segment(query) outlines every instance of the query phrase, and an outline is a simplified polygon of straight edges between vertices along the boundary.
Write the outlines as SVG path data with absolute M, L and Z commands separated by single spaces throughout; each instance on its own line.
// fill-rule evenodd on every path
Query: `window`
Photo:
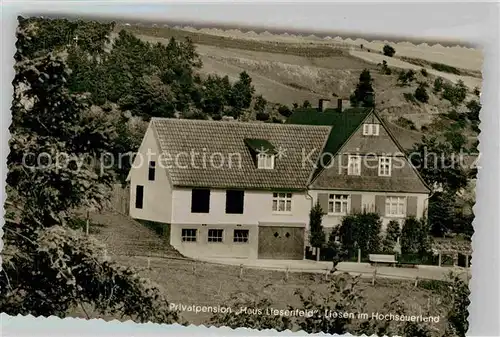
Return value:
M 151 161 L 149 162 L 149 166 L 148 177 L 149 181 L 154 181 L 155 179 L 155 161 Z
M 210 190 L 208 189 L 193 189 L 192 191 L 191 210 L 192 213 L 209 213 L 210 203 Z
M 196 242 L 197 240 L 197 229 L 187 229 L 183 228 L 181 232 L 182 243 L 183 242 Z
M 391 176 L 391 166 L 392 158 L 388 157 L 380 157 L 379 160 L 378 175 L 381 176 Z
M 208 242 L 223 242 L 223 230 L 221 229 L 209 229 L 208 232 Z
M 249 230 L 236 230 L 235 228 L 234 233 L 233 242 L 236 242 L 247 243 L 249 238 Z
M 368 123 L 363 125 L 363 135 L 366 135 L 371 136 L 369 135 L 378 136 L 379 134 L 379 124 L 372 124 Z
M 227 190 L 226 193 L 226 214 L 243 214 L 244 206 L 244 191 L 240 190 Z
M 348 161 L 348 175 L 360 175 L 361 173 L 361 158 L 360 156 L 356 156 L 350 155 Z
M 273 193 L 273 202 L 272 206 L 273 212 L 291 212 L 292 193 Z
M 259 169 L 274 169 L 274 162 L 275 156 L 270 154 L 260 153 L 257 156 L 257 165 Z
M 386 216 L 399 216 L 404 217 L 406 213 L 405 207 L 406 205 L 406 198 L 404 197 L 386 197 Z
M 330 194 L 329 196 L 328 211 L 329 214 L 347 214 L 348 210 L 349 202 L 349 197 L 348 195 L 344 195 Z
M 136 188 L 136 195 L 135 204 L 135 208 L 140 209 L 144 208 L 143 207 L 143 203 L 144 187 L 140 185 L 137 185 Z

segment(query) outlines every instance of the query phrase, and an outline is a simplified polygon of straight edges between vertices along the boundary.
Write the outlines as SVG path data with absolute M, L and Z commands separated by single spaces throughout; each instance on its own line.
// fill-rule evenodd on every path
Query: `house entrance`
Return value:
M 258 257 L 260 259 L 285 259 L 302 260 L 304 257 L 304 228 L 296 227 L 266 226 L 259 226 Z

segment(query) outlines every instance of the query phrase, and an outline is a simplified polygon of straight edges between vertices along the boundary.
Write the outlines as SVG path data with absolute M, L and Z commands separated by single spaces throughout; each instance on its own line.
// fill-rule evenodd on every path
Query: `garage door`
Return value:
M 304 257 L 304 228 L 295 227 L 267 226 L 260 226 L 259 229 L 258 254 L 258 258 L 263 259 L 289 259 L 302 260 Z

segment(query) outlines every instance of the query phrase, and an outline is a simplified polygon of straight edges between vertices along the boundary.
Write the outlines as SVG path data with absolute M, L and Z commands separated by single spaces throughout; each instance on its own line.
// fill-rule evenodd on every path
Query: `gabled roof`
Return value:
M 351 108 L 341 112 L 336 109 L 326 109 L 322 113 L 315 108 L 303 108 L 294 110 L 293 114 L 285 121 L 289 124 L 322 125 L 326 125 L 333 126 L 332 130 L 324 150 L 325 153 L 336 153 L 370 113 L 373 109 L 369 108 Z
M 173 185 L 181 187 L 232 188 L 279 190 L 306 190 L 313 167 L 308 163 L 303 164 L 303 155 L 315 150 L 312 160 L 317 160 L 330 133 L 331 126 L 296 125 L 272 123 L 255 123 L 243 122 L 153 118 L 150 125 L 154 130 L 162 152 L 165 166 L 170 176 Z M 248 139 L 252 145 L 271 144 L 277 153 L 274 169 L 257 169 L 252 151 L 248 144 Z M 190 161 L 192 151 L 196 153 L 194 164 Z M 175 157 L 180 158 L 176 164 Z
M 373 110 L 372 108 L 351 108 L 341 112 L 334 108 L 330 108 L 320 111 L 316 108 L 300 108 L 295 110 L 291 116 L 287 119 L 287 123 L 292 124 L 319 125 L 330 125 L 332 128 L 330 135 L 322 153 L 332 154 L 336 154 L 343 145 Z M 322 157 L 322 161 L 317 163 L 318 167 L 312 174 L 311 180 L 315 178 L 321 171 L 323 167 L 328 167 L 333 157 L 328 155 Z
M 323 157 L 322 162 L 318 162 L 318 169 L 314 171 L 311 177 L 311 187 L 315 188 L 336 189 L 347 189 L 359 190 L 382 191 L 393 191 L 397 192 L 408 191 L 428 193 L 430 189 L 414 167 L 408 168 L 416 174 L 413 178 L 395 177 L 388 178 L 382 177 L 346 176 L 336 174 L 332 170 L 324 169 L 329 167 L 333 158 L 350 138 L 368 116 L 374 114 L 380 122 L 392 140 L 399 150 L 402 155 L 405 151 L 387 126 L 383 119 L 378 116 L 372 108 L 351 108 L 341 112 L 336 109 L 325 109 L 325 111 L 320 111 L 315 108 L 302 109 L 294 110 L 294 112 L 287 121 L 287 123 L 293 123 L 313 125 L 332 125 L 332 129 L 328 140 L 323 152 L 331 155 Z M 321 174 L 324 178 L 319 181 L 317 181 Z M 323 171 L 332 171 L 323 173 Z

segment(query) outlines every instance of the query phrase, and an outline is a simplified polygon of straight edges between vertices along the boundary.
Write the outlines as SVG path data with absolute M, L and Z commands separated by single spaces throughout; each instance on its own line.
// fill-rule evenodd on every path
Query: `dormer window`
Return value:
M 368 136 L 378 136 L 379 134 L 379 124 L 365 123 L 367 124 L 363 124 L 363 135 Z
M 275 159 L 275 155 L 273 154 L 272 154 L 261 153 L 257 154 L 257 165 L 258 169 L 274 169 Z
M 244 141 L 249 148 L 255 162 L 257 169 L 275 169 L 276 151 L 273 145 L 268 141 L 264 139 L 245 139 Z

